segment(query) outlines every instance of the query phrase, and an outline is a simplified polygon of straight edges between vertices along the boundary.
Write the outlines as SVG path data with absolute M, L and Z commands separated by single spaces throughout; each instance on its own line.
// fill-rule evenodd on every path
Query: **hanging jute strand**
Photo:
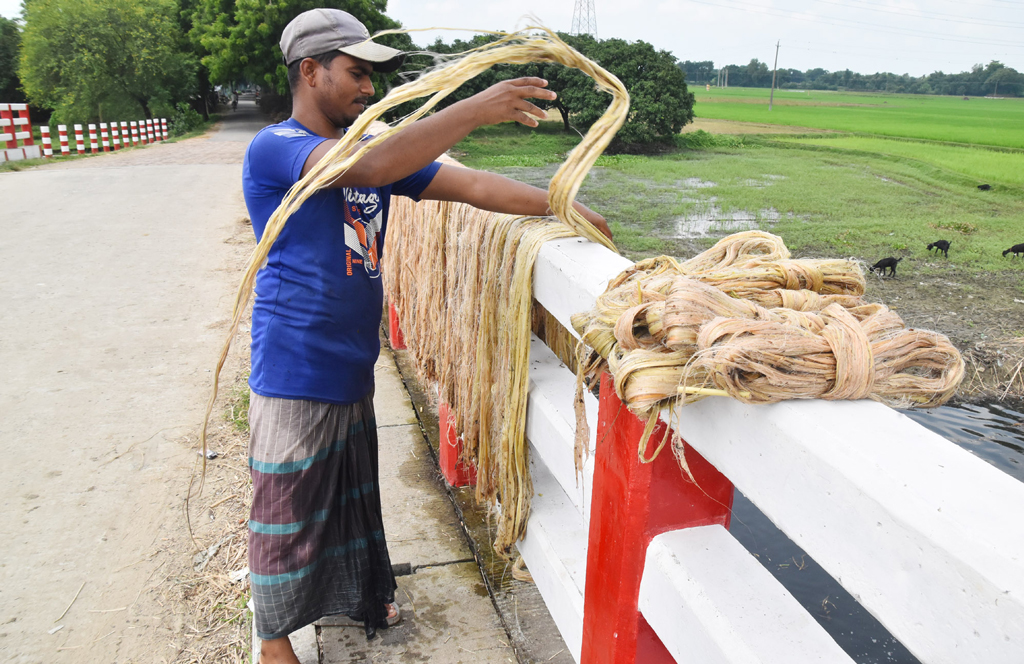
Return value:
M 583 71 L 611 96 L 611 105 L 553 176 L 549 189 L 549 208 L 558 220 L 494 215 L 460 205 L 444 203 L 424 204 L 406 217 L 423 223 L 423 228 L 399 222 L 401 205 L 396 206 L 387 241 L 388 248 L 398 245 L 402 236 L 430 229 L 418 239 L 437 253 L 408 255 L 398 250 L 385 249 L 385 274 L 414 277 L 404 290 L 424 296 L 422 300 L 405 297 L 394 286 L 390 297 L 401 304 L 409 348 L 415 348 L 423 373 L 439 383 L 442 396 L 452 405 L 478 466 L 478 495 L 499 507 L 495 548 L 504 555 L 524 533 L 532 492 L 524 430 L 527 389 L 532 296 L 532 267 L 541 245 L 554 238 L 580 235 L 615 251 L 614 244 L 572 207 L 584 177 L 626 119 L 630 97 L 618 79 L 567 45 L 555 33 L 538 26 L 511 34 L 496 33 L 498 40 L 473 50 L 397 88 L 361 114 L 340 141 L 289 192 L 269 220 L 262 237 L 250 259 L 236 297 L 231 328 L 219 356 L 201 437 L 205 453 L 207 427 L 217 394 L 220 373 L 251 295 L 256 276 L 289 217 L 314 193 L 339 178 L 368 151 L 424 115 L 461 84 L 497 63 L 557 62 Z M 376 132 L 369 127 L 385 113 L 408 100 L 431 95 L 420 108 L 393 125 Z M 429 324 L 419 328 L 405 322 L 418 308 L 432 305 Z M 454 347 L 460 351 L 455 363 L 439 360 Z M 464 224 L 464 238 L 451 224 Z

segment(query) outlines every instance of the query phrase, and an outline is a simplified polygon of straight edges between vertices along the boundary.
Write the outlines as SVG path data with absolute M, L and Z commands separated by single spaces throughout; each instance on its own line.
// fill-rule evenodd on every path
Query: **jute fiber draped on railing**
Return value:
M 682 263 L 665 256 L 642 261 L 615 278 L 590 312 L 575 314 L 572 324 L 594 353 L 579 365 L 580 374 L 592 383 L 606 367 L 614 377 L 616 392 L 633 412 L 647 419 L 650 432 L 662 407 L 724 394 L 747 403 L 772 403 L 787 399 L 873 399 L 897 407 L 941 405 L 952 396 L 964 375 L 964 362 L 944 334 L 907 328 L 899 316 L 884 305 L 864 301 L 865 282 L 859 264 L 845 260 L 793 260 L 780 238 L 757 230 L 730 235 L 699 256 Z M 646 438 L 639 449 L 640 458 L 648 462 L 662 449 L 663 440 L 653 455 L 646 455 Z M 678 439 L 673 446 L 685 468 Z M 583 440 L 577 439 L 578 459 Z
M 532 489 L 525 429 L 529 373 L 529 349 L 533 308 L 532 273 L 538 252 L 546 241 L 574 235 L 573 231 L 557 220 L 517 217 L 485 212 L 467 205 L 394 198 L 383 263 L 389 301 L 400 313 L 404 341 L 424 379 L 437 385 L 440 400 L 448 404 L 463 442 L 463 455 L 477 465 L 476 497 L 497 507 L 495 549 L 504 556 L 525 532 Z
M 430 292 L 427 283 L 448 283 L 452 289 L 460 288 L 456 281 L 445 282 L 449 264 L 456 263 L 454 253 L 422 258 L 416 265 L 384 260 L 397 274 L 413 274 L 426 297 L 443 297 L 430 322 L 449 341 L 459 344 L 464 354 L 458 360 L 486 378 L 479 388 L 461 386 L 461 394 L 472 394 L 469 401 L 452 401 L 464 423 L 481 432 L 484 442 L 475 446 L 481 497 L 500 500 L 496 549 L 505 554 L 524 533 L 532 494 L 524 434 L 532 295 L 532 266 L 537 253 L 546 240 L 578 234 L 614 250 L 614 245 L 571 206 L 583 179 L 625 120 L 629 104 L 628 94 L 619 80 L 563 42 L 550 30 L 532 27 L 513 34 L 500 33 L 496 41 L 476 49 L 391 91 L 384 99 L 364 111 L 341 140 L 309 173 L 293 186 L 271 218 L 250 260 L 236 298 L 231 328 L 218 361 L 201 436 L 205 462 L 207 427 L 217 394 L 219 376 L 253 289 L 256 275 L 289 217 L 312 195 L 338 178 L 369 150 L 421 117 L 462 83 L 497 63 L 557 62 L 578 69 L 592 77 L 599 88 L 611 94 L 610 106 L 557 171 L 549 186 L 549 206 L 558 220 L 495 215 L 442 203 L 424 213 L 435 233 L 424 241 L 448 250 L 450 215 L 441 211 L 458 209 L 469 231 L 467 250 L 483 261 L 466 268 L 491 287 L 469 295 L 462 311 L 473 309 L 474 315 L 452 320 L 454 328 L 442 327 L 435 313 L 454 310 L 449 291 Z M 367 140 L 360 141 L 372 123 L 389 110 L 409 100 L 432 95 L 418 110 Z M 426 330 L 407 328 L 410 345 L 426 365 L 433 366 L 437 343 Z M 445 395 L 454 392 L 455 367 L 439 364 L 426 373 L 439 378 Z M 390 223 L 389 237 L 402 233 L 401 221 Z

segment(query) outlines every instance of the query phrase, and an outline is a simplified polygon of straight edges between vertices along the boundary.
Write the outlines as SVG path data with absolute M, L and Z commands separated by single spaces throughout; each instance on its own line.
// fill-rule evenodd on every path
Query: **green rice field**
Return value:
M 1024 148 L 1024 98 L 972 98 L 966 101 L 959 97 L 799 90 L 776 90 L 773 110 L 768 110 L 769 89 L 755 88 L 713 88 L 710 92 L 695 86 L 696 103 L 695 112 L 698 117 L 746 122 L 764 123 L 948 142 L 1016 148 Z
M 971 182 L 1024 187 L 1024 151 L 1002 151 L 975 147 L 841 134 L 810 138 L 806 137 L 780 137 L 779 140 L 798 145 L 840 151 L 847 151 L 852 154 L 875 155 L 884 158 L 901 158 L 915 160 L 962 176 Z

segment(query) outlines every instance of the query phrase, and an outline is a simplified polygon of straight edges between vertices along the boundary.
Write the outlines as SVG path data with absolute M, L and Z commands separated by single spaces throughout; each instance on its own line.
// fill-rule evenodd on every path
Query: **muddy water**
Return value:
M 886 663 L 913 664 L 919 661 L 861 606 L 826 572 L 768 520 L 745 496 L 737 491 L 730 531 L 793 595 L 852 658 L 860 664 L 877 664 Z M 925 411 L 904 411 L 911 418 L 1019 480 L 1024 482 L 1024 413 L 998 404 L 947 406 Z

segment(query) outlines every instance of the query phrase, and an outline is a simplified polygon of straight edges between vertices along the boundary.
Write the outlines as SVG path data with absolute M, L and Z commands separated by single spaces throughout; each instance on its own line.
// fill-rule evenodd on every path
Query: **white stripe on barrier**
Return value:
M 18 132 L 14 134 L 15 140 L 26 140 L 31 137 L 31 132 Z
M 51 157 L 53 153 L 49 127 L 43 125 L 40 129 L 41 137 L 43 148 L 43 153 L 45 157 Z
M 13 120 L 13 124 L 16 125 L 25 125 L 29 124 L 29 120 L 28 118 L 24 118 L 18 117 L 20 118 L 14 118 Z
M 954 651 L 962 662 L 1011 662 L 1024 640 L 1024 568 L 1019 559 L 1024 547 L 1024 521 L 1012 518 L 1008 506 L 1024 504 L 1024 484 L 894 410 L 870 401 L 789 401 L 769 406 L 750 406 L 731 399 L 710 398 L 675 411 L 680 431 L 687 441 L 741 490 L 781 529 L 831 574 L 922 661 L 947 662 Z M 948 616 L 971 616 L 971 620 L 950 620 Z
M 13 125 L 12 124 L 12 120 L 10 119 L 2 118 L 4 119 L 0 119 L 0 127 L 4 127 Z
M 573 506 L 588 525 L 594 467 L 594 454 L 599 408 L 598 400 L 589 392 L 583 392 L 587 418 L 590 431 L 590 455 L 578 480 L 575 472 L 574 445 L 576 423 L 574 406 L 575 376 L 540 339 L 535 336 L 531 339 L 528 405 L 526 428 L 527 439 L 544 443 L 537 445 L 537 455 L 557 481 Z
M 531 506 L 529 525 L 525 536 L 517 545 L 553 619 L 574 659 L 579 663 L 582 649 L 584 606 L 584 591 L 586 574 L 588 531 L 557 482 L 543 465 L 531 459 L 531 478 L 534 490 Z M 531 445 L 531 453 L 537 449 Z
M 39 146 L 34 145 L 15 148 L 9 148 L 3 150 L 4 161 L 19 161 L 27 159 L 34 159 L 39 158 L 43 155 Z
M 735 664 L 746 661 L 767 664 L 854 663 L 851 659 L 786 589 L 721 525 L 709 525 L 670 532 L 657 536 L 648 547 L 639 598 L 639 609 L 677 662 L 699 662 L 703 664 Z
M 3 133 L 5 134 L 0 134 L 0 141 L 13 141 L 14 139 L 14 135 L 9 133 Z

